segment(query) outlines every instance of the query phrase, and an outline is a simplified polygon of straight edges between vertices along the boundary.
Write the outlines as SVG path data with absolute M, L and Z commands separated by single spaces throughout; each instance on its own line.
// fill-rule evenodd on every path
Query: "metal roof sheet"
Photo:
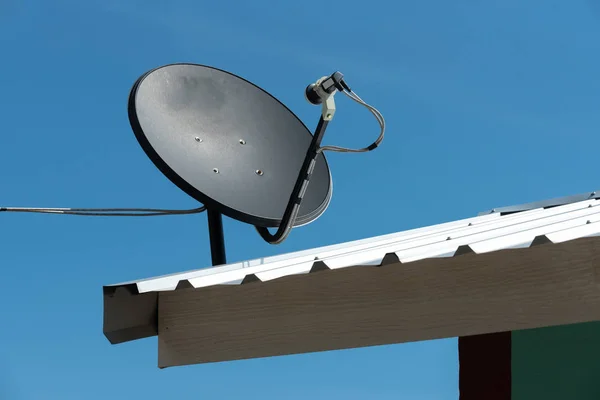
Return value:
M 558 243 L 583 237 L 600 235 L 600 202 L 594 192 L 586 196 L 591 199 L 564 204 L 557 200 L 547 204 L 540 204 L 539 208 L 523 207 L 523 211 L 507 214 L 496 212 L 465 219 L 356 241 L 286 254 L 147 279 L 108 286 L 112 288 L 122 286 L 135 287 L 138 293 L 175 290 L 182 281 L 184 286 L 198 288 L 226 284 L 239 284 L 252 280 L 267 281 L 290 275 L 309 273 L 314 268 L 336 269 L 362 265 L 380 265 L 386 256 L 396 258 L 403 263 L 437 257 L 450 257 L 464 252 L 487 253 L 503 249 L 529 247 L 535 239 Z

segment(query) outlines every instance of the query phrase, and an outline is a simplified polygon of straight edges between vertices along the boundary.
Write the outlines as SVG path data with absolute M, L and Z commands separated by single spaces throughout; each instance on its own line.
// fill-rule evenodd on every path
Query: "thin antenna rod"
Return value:
M 207 208 L 207 213 L 209 233 L 209 237 L 211 250 L 212 264 L 213 266 L 226 264 L 226 255 L 222 217 L 221 213 Z

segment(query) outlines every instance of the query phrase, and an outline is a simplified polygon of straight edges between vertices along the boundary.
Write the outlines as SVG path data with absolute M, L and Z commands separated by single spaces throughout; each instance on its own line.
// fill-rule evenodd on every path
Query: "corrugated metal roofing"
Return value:
M 226 265 L 120 284 L 115 286 L 135 285 L 139 293 L 174 290 L 182 282 L 195 288 L 226 284 L 238 284 L 252 280 L 267 281 L 290 275 L 309 273 L 315 265 L 322 268 L 338 269 L 361 265 L 380 265 L 385 257 L 397 257 L 399 262 L 406 263 L 428 258 L 449 257 L 465 252 L 486 253 L 503 249 L 529 247 L 535 239 L 557 243 L 584 237 L 600 235 L 600 202 L 593 193 L 586 196 L 592 199 L 560 205 L 555 201 L 545 205 L 540 203 L 539 208 L 524 207 L 524 211 L 505 214 L 497 212 L 452 222 L 330 246 Z

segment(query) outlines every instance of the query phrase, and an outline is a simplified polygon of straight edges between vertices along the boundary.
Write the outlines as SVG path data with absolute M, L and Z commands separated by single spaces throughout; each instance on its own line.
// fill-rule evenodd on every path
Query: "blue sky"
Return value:
M 126 111 L 127 94 L 135 79 L 150 68 L 173 62 L 197 62 L 230 70 L 266 88 L 296 112 L 308 126 L 315 126 L 319 111 L 303 100 L 303 87 L 323 75 L 340 69 L 355 92 L 382 111 L 389 127 L 382 147 L 369 154 L 328 154 L 334 180 L 334 197 L 328 210 L 317 222 L 294 231 L 282 246 L 265 245 L 251 227 L 226 219 L 225 225 L 230 262 L 352 240 L 470 216 L 489 208 L 600 189 L 597 166 L 600 137 L 600 4 L 598 0 L 465 1 L 423 0 L 416 2 L 369 1 L 293 2 L 257 0 L 250 2 L 218 2 L 134 0 L 3 0 L 0 4 L 0 114 L 2 118 L 2 144 L 0 148 L 0 206 L 192 208 L 197 204 L 163 177 L 144 154 L 129 127 Z M 235 399 L 457 399 L 457 339 L 158 370 L 155 338 L 111 347 L 102 334 L 102 285 L 209 266 L 210 262 L 205 215 L 136 219 L 119 219 L 13 214 L 0 215 L 2 328 L 0 332 L 0 399 L 31 399 L 220 398 Z M 378 134 L 374 118 L 343 97 L 338 98 L 338 113 L 325 139 L 326 144 L 364 146 Z

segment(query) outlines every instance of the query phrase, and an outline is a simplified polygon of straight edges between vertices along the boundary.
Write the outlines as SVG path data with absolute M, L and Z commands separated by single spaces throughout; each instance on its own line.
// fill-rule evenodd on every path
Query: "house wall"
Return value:
M 511 400 L 528 400 L 533 399 L 556 400 L 574 399 L 579 400 L 600 400 L 600 322 L 578 324 L 535 329 L 512 332 L 512 393 Z

